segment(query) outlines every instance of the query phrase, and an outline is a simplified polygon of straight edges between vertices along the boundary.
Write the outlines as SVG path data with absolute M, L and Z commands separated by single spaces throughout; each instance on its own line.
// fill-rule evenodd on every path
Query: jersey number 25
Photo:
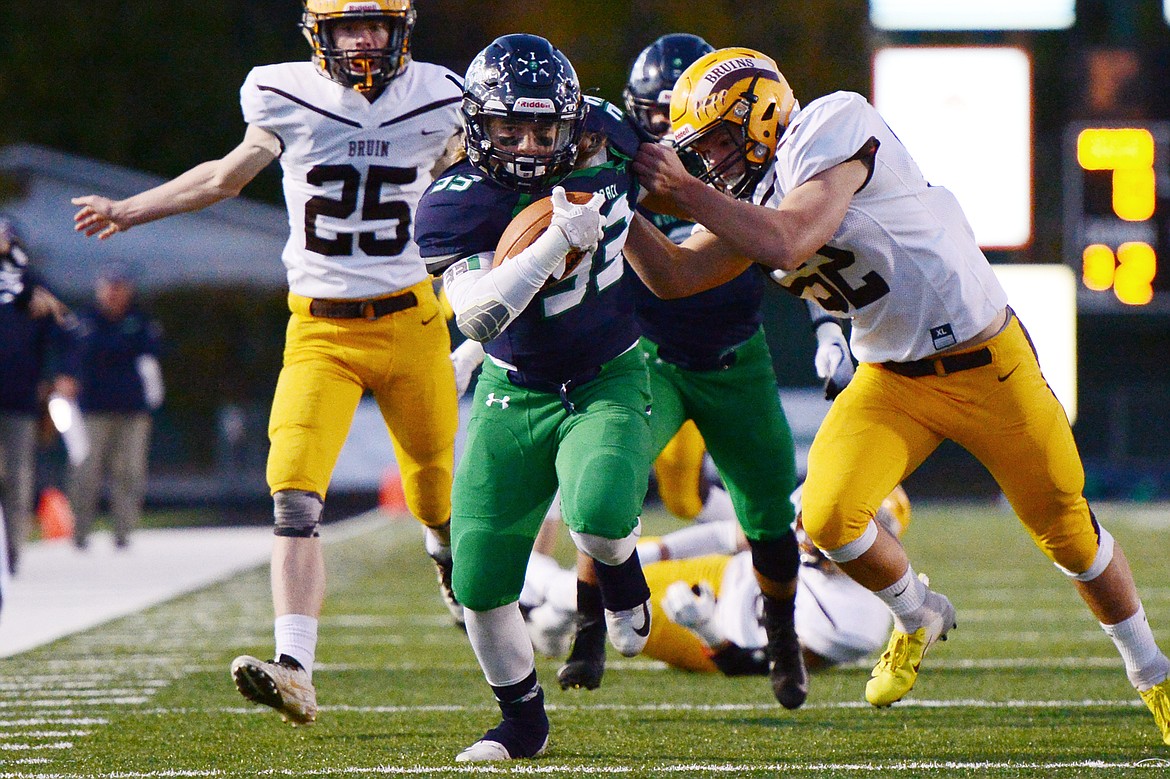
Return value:
M 310 198 L 305 205 L 305 232 L 307 249 L 326 256 L 345 256 L 353 254 L 353 233 L 338 233 L 334 238 L 325 238 L 317 233 L 317 216 L 326 216 L 346 220 L 357 210 L 359 189 L 363 189 L 361 216 L 363 221 L 397 220 L 396 232 L 391 238 L 379 239 L 374 231 L 358 233 L 358 247 L 366 254 L 372 256 L 396 256 L 402 252 L 410 238 L 411 209 L 408 203 L 398 200 L 381 202 L 382 187 L 387 184 L 400 186 L 411 183 L 417 178 L 417 169 L 370 165 L 364 188 L 361 188 L 361 172 L 352 165 L 316 165 L 307 174 L 307 183 L 318 186 L 338 181 L 343 185 L 340 198 L 334 199 L 320 195 Z

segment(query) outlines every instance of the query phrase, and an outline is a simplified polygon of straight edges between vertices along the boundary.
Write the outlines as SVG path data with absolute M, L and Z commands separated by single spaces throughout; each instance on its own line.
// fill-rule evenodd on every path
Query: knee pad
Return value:
M 1113 558 L 1114 550 L 1114 539 L 1106 529 L 1097 524 L 1099 541 L 1096 554 L 1088 569 L 1079 573 L 1071 570 L 1058 563 L 1054 563 L 1058 569 L 1074 580 L 1081 582 L 1086 582 L 1094 580 L 1106 569 Z
M 849 562 L 858 558 L 871 548 L 878 536 L 877 523 L 871 520 L 863 533 L 861 537 L 834 549 L 827 550 L 821 549 L 825 556 L 835 563 Z
M 323 510 L 323 498 L 317 493 L 299 490 L 280 490 L 273 495 L 275 524 L 274 534 L 281 537 L 312 538 L 320 536 L 318 530 Z
M 641 534 L 642 527 L 640 519 L 631 533 L 623 538 L 617 539 L 610 539 L 587 533 L 580 533 L 570 530 L 570 534 L 577 548 L 582 552 L 604 564 L 614 566 L 624 563 L 634 551 Z

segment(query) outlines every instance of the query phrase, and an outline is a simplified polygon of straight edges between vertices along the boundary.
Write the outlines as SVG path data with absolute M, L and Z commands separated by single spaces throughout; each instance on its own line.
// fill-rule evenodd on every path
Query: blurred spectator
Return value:
M 80 550 L 86 547 L 107 478 L 115 543 L 120 549 L 128 544 L 130 532 L 138 525 L 144 497 L 153 410 L 160 408 L 165 393 L 158 357 L 162 335 L 160 325 L 135 303 L 135 278 L 127 264 L 109 263 L 101 269 L 95 288 L 96 307 L 81 316 L 77 337 L 66 361 L 64 375 L 58 378 L 57 389 L 63 396 L 77 398 L 89 444 L 89 455 L 71 469 L 70 497 L 76 518 L 74 542 Z
M 71 319 L 68 310 L 44 285 L 32 270 L 16 229 L 10 219 L 0 216 L 0 334 L 0 427 L 0 506 L 3 510 L 7 541 L 1 548 L 12 573 L 17 570 L 21 549 L 30 532 L 34 509 L 36 476 L 35 472 L 38 426 L 47 389 L 45 379 L 55 355 L 60 355 L 66 339 L 65 327 Z

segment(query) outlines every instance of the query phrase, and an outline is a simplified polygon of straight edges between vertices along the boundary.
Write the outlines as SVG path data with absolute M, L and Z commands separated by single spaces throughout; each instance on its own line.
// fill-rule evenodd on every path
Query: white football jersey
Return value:
M 844 663 L 861 659 L 884 645 L 888 637 L 892 621 L 889 610 L 877 596 L 842 573 L 827 573 L 811 566 L 800 565 L 795 606 L 795 626 L 800 642 L 812 651 L 834 663 Z M 761 621 L 762 609 L 760 589 L 753 570 L 750 552 L 739 552 L 725 567 L 716 604 L 716 623 L 727 639 L 744 648 L 751 649 L 767 646 L 767 636 Z
M 462 92 L 452 72 L 441 66 L 415 61 L 372 104 L 357 91 L 326 78 L 312 62 L 295 62 L 253 68 L 240 90 L 244 120 L 274 133 L 282 143 L 283 186 L 291 232 L 282 256 L 292 293 L 312 298 L 353 299 L 390 295 L 429 277 L 413 238 L 413 220 L 418 201 L 431 182 L 430 170 L 460 125 L 458 110 Z
M 840 91 L 814 101 L 797 113 L 779 141 L 775 163 L 756 190 L 756 203 L 776 208 L 786 194 L 815 175 L 851 159 L 878 142 L 871 177 L 853 198 L 841 225 L 829 243 L 804 265 L 789 273 L 773 271 L 773 279 L 794 294 L 813 299 L 833 313 L 852 319 L 851 349 L 862 362 L 909 361 L 930 356 L 978 335 L 1007 303 L 1007 297 L 980 248 L 955 196 L 944 188 L 928 184 L 911 156 L 874 108 L 859 94 Z

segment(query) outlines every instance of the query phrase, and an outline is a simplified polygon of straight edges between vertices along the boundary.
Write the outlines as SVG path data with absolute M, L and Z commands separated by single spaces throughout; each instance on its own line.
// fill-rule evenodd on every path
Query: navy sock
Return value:
M 544 707 L 544 696 L 534 669 L 531 674 L 519 683 L 503 686 L 491 685 L 503 715 L 502 723 L 485 733 L 483 739 L 497 742 L 503 745 L 512 758 L 533 757 L 541 751 L 547 742 L 549 730 L 549 724 Z
M 605 608 L 611 611 L 623 611 L 639 606 L 649 599 L 650 594 L 636 549 L 626 561 L 616 566 L 610 566 L 597 561 L 595 567 L 602 600 Z

